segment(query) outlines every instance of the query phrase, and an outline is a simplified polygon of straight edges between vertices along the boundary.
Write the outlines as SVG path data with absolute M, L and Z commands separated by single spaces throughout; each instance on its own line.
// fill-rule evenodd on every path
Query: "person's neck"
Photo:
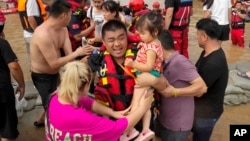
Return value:
M 176 50 L 164 50 L 163 48 L 163 54 L 164 60 L 168 59 L 175 51 Z
M 115 61 L 120 64 L 123 64 L 125 60 L 125 57 L 121 58 L 114 58 Z
M 64 98 L 59 96 L 58 99 L 59 102 L 64 105 L 70 105 L 77 106 L 68 100 Z
M 204 48 L 205 52 L 204 57 L 208 56 L 208 55 L 217 50 L 220 48 L 220 42 L 217 40 L 211 40 L 208 42 L 207 43 Z
M 61 26 L 61 25 L 58 21 L 58 19 L 51 18 L 47 20 L 47 23 L 49 27 L 50 28 L 54 30 L 60 30 L 65 27 Z

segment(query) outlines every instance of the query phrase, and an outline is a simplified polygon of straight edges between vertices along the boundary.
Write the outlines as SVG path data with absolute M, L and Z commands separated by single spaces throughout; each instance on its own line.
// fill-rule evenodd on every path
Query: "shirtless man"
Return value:
M 66 27 L 70 21 L 71 15 L 71 5 L 65 0 L 55 0 L 49 8 L 49 12 L 48 19 L 38 27 L 36 29 L 32 37 L 30 50 L 31 56 L 31 65 L 32 69 L 31 76 L 34 84 L 42 98 L 42 103 L 46 112 L 47 106 L 47 102 L 51 93 L 56 90 L 58 79 L 58 74 L 60 67 L 68 62 L 73 60 L 77 57 L 82 56 L 88 54 L 94 49 L 89 46 L 81 47 L 83 48 L 77 48 L 73 53 L 72 51 L 71 44 L 69 39 L 68 32 Z M 38 127 L 44 126 L 44 114 L 33 124 Z M 60 50 L 63 50 L 66 56 L 61 56 Z

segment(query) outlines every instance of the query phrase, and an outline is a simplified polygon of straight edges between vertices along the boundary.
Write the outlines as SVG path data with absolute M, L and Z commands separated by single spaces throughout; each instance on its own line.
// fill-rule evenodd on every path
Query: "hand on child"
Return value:
M 133 66 L 133 59 L 127 58 L 126 57 L 124 64 L 126 66 L 134 67 Z
M 141 42 L 137 45 L 137 49 L 139 49 L 145 45 L 145 43 Z
M 123 117 L 127 115 L 128 115 L 129 111 L 130 111 L 131 107 L 128 108 L 122 111 L 115 111 L 112 115 L 113 118 L 118 119 Z
M 175 88 L 171 85 L 168 85 L 166 88 L 161 91 L 158 92 L 160 93 L 164 93 L 164 97 L 170 97 L 175 95 L 173 93 Z

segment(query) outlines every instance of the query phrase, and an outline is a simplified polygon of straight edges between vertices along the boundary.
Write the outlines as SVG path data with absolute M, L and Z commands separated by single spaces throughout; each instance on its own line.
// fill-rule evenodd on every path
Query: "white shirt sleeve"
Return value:
M 27 16 L 40 16 L 39 8 L 37 3 L 36 0 L 27 0 L 26 7 Z

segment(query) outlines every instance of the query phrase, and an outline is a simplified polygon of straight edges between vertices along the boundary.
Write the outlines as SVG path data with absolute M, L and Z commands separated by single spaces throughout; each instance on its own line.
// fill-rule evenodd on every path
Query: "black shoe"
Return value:
M 40 122 L 35 121 L 34 124 L 34 126 L 39 128 L 40 127 L 44 127 L 45 126 L 44 122 L 38 123 Z

